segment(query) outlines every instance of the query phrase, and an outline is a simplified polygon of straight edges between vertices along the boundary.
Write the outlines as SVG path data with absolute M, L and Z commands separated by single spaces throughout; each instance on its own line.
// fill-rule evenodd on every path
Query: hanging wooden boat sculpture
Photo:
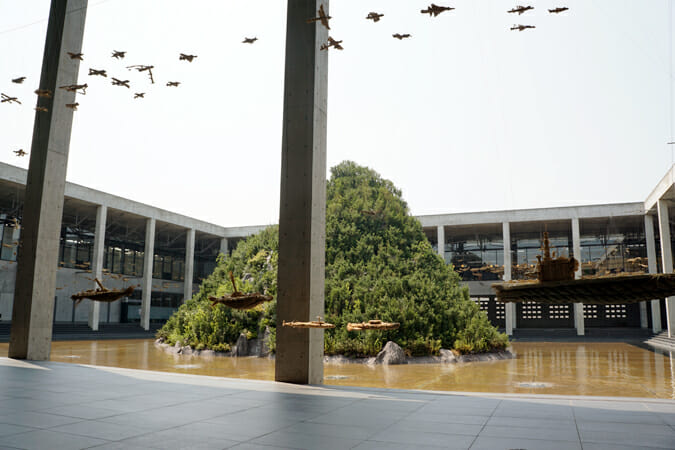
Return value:
M 71 299 L 76 302 L 75 307 L 83 300 L 88 298 L 93 301 L 105 302 L 110 303 L 132 294 L 135 288 L 134 286 L 130 286 L 125 289 L 106 289 L 96 277 L 94 280 L 99 286 L 100 288 L 82 291 L 72 295 Z
M 368 322 L 356 323 L 347 323 L 347 330 L 350 331 L 375 330 L 394 330 L 400 328 L 400 323 L 394 322 L 383 322 L 380 320 L 369 320 Z
M 236 285 L 232 272 L 229 272 L 230 279 L 234 290 L 232 294 L 219 297 L 209 296 L 209 299 L 212 303 L 211 307 L 213 308 L 216 304 L 220 303 L 233 309 L 246 310 L 252 309 L 265 302 L 273 300 L 273 297 L 268 295 L 264 295 L 257 292 L 253 293 L 245 294 L 238 291 Z
M 330 323 L 324 322 L 322 321 L 320 316 L 318 316 L 316 321 L 307 322 L 293 321 L 288 322 L 284 321 L 282 322 L 282 326 L 294 328 L 315 328 L 328 329 L 335 328 L 335 325 Z
M 628 304 L 668 297 L 675 295 L 675 273 L 661 274 L 630 273 L 606 276 L 591 276 L 574 280 L 574 273 L 578 268 L 578 262 L 573 258 L 551 258 L 549 254 L 549 244 L 548 233 L 544 233 L 544 257 L 538 256 L 539 262 L 537 266 L 538 280 L 510 281 L 491 284 L 497 295 L 496 300 L 503 303 L 518 302 L 533 302 L 549 304 L 579 303 L 604 305 L 613 304 Z

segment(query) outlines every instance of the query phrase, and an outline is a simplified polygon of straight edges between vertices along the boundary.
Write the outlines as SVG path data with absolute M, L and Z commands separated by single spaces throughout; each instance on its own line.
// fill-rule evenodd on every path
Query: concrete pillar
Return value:
M 574 256 L 579 262 L 579 268 L 575 273 L 575 279 L 579 279 L 582 277 L 581 260 L 580 226 L 578 218 L 572 218 L 572 228 L 573 250 Z M 584 313 L 583 304 L 581 303 L 574 303 L 574 319 L 575 327 L 579 336 L 585 335 Z
M 47 108 L 47 112 L 36 111 L 25 194 L 20 244 L 21 249 L 18 261 L 8 356 L 13 358 L 37 360 L 48 360 L 50 356 L 56 282 L 56 273 L 63 206 L 66 173 L 73 117 L 73 110 L 64 106 L 75 102 L 76 94 L 58 87 L 77 83 L 79 60 L 70 58 L 66 51 L 78 52 L 82 48 L 85 20 L 88 0 L 52 0 L 49 15 L 39 88 L 50 90 L 53 94 L 51 98 L 38 97 L 38 106 Z
M 657 203 L 661 248 L 662 266 L 663 273 L 673 273 L 673 264 L 671 242 L 670 228 L 669 221 L 668 202 L 664 200 L 660 199 Z M 675 333 L 675 296 L 671 296 L 666 299 L 666 320 L 668 333 L 668 337 L 672 338 Z
M 502 222 L 503 236 L 503 254 L 504 270 L 503 281 L 510 281 L 512 278 L 512 258 L 511 249 L 510 226 L 509 222 Z M 516 328 L 516 304 L 512 302 L 505 304 L 505 322 L 506 334 L 510 336 L 513 335 L 513 329 Z
M 185 263 L 184 268 L 185 269 L 184 276 L 184 302 L 192 298 L 193 284 L 194 262 L 195 238 L 195 229 L 190 229 L 187 231 L 186 242 Z
M 97 209 L 95 231 L 93 254 L 91 267 L 93 276 L 102 281 L 102 276 L 105 236 L 107 213 L 107 207 L 101 204 Z M 89 315 L 88 322 L 89 326 L 92 330 L 97 331 L 99 327 L 100 302 L 89 301 Z M 93 287 L 98 289 L 98 284 Z
M 328 30 L 318 22 L 306 24 L 307 18 L 315 17 L 320 6 L 328 13 L 329 0 L 294 0 L 287 3 L 287 26 L 281 176 L 279 232 L 279 258 L 277 308 L 277 350 L 275 362 L 275 381 L 320 385 L 323 381 L 323 356 L 324 338 L 322 329 L 294 329 L 282 326 L 282 321 L 308 321 L 324 315 L 325 231 L 327 71 L 328 51 L 320 51 L 320 46 L 328 40 Z
M 150 315 L 153 271 L 155 233 L 156 221 L 153 217 L 146 220 L 145 241 L 145 245 L 143 262 L 144 266 L 143 270 L 142 291 L 141 320 L 141 325 L 145 330 L 149 330 L 150 326 Z
M 657 257 L 655 243 L 653 217 L 647 214 L 644 218 L 646 243 L 648 262 L 648 272 L 653 274 L 658 273 L 657 266 Z M 651 300 L 652 332 L 656 334 L 662 332 L 661 322 L 660 299 Z
M 228 239 L 226 238 L 222 238 L 220 242 L 220 249 L 219 253 L 221 253 L 226 257 L 230 256 L 229 255 L 229 248 Z
M 443 227 L 442 225 L 437 227 L 437 252 L 440 257 L 445 261 L 445 240 L 444 225 Z

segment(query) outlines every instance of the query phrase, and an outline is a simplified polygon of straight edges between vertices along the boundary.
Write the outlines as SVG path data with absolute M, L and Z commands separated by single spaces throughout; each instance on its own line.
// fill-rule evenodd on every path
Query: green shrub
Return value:
M 509 340 L 489 323 L 487 317 L 469 297 L 467 289 L 459 285 L 459 276 L 434 251 L 425 236 L 420 222 L 409 214 L 407 205 L 392 182 L 381 178 L 376 172 L 351 162 L 344 162 L 333 168 L 327 186 L 325 296 L 325 321 L 335 324 L 336 328 L 325 331 L 325 353 L 355 356 L 371 356 L 377 354 L 388 340 L 396 341 L 410 356 L 437 354 L 441 348 L 455 348 L 462 353 L 483 352 L 506 347 Z M 238 289 L 243 292 L 260 292 L 275 296 L 277 289 L 278 245 L 278 227 L 272 226 L 240 242 L 229 259 L 220 254 L 215 271 L 202 282 L 199 292 L 173 315 L 157 335 L 172 344 L 180 340 L 213 349 L 229 347 L 244 329 L 250 339 L 261 334 L 267 326 L 272 334 L 269 345 L 272 350 L 276 349 L 276 301 L 269 302 L 251 311 L 237 311 L 218 305 L 211 309 L 208 295 L 218 296 L 234 291 L 228 275 L 231 270 L 238 281 Z M 401 322 L 400 329 L 391 331 L 347 332 L 346 325 L 350 322 L 364 322 L 372 319 Z

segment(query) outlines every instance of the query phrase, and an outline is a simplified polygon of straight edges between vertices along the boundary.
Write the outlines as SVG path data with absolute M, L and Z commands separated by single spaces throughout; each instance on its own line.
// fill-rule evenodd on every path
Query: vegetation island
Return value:
M 325 301 L 325 320 L 336 327 L 325 331 L 325 354 L 364 357 L 375 356 L 389 340 L 398 344 L 408 356 L 438 355 L 441 349 L 451 349 L 460 354 L 482 353 L 503 350 L 508 346 L 508 338 L 489 323 L 488 318 L 469 297 L 468 288 L 460 287 L 458 274 L 432 248 L 418 220 L 410 214 L 400 190 L 373 170 L 346 160 L 333 168 L 327 186 Z M 230 350 L 243 331 L 249 339 L 265 335 L 266 344 L 273 353 L 275 347 L 276 325 L 276 299 L 249 310 L 235 310 L 220 304 L 213 306 L 208 296 L 221 296 L 235 291 L 264 293 L 275 297 L 277 289 L 278 243 L 278 226 L 271 227 L 240 242 L 229 258 L 219 255 L 216 270 L 202 282 L 198 293 L 180 307 L 158 332 L 157 337 L 169 344 L 189 345 L 196 350 L 208 349 L 225 352 Z M 373 319 L 401 323 L 397 330 L 347 331 L 347 323 L 366 322 Z M 235 275 L 237 286 L 233 286 L 229 276 L 230 271 Z

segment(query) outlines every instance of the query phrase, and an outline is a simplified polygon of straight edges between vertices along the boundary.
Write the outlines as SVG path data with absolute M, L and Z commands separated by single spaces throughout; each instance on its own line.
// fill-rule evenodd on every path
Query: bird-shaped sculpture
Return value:
M 134 97 L 132 98 L 136 99 L 140 98 L 144 98 L 145 93 L 134 93 Z
M 384 16 L 384 14 L 380 14 L 376 12 L 369 12 L 366 18 L 368 20 L 372 20 L 373 22 L 377 22 L 381 19 L 380 18 Z
M 152 84 L 154 84 L 154 79 L 153 75 L 152 70 L 155 67 L 152 65 L 133 65 L 131 66 L 127 66 L 127 69 L 130 70 L 135 69 L 139 72 L 144 72 L 144 71 L 148 72 L 149 77 Z
M 532 29 L 536 28 L 536 26 L 528 25 L 514 25 L 509 29 L 511 30 L 515 30 L 522 31 L 526 29 Z
M 83 53 L 81 53 L 67 52 L 71 59 L 83 60 Z
M 453 10 L 456 9 L 452 7 L 440 6 L 436 5 L 432 3 L 426 10 L 419 11 L 423 14 L 429 14 L 430 17 L 435 17 L 442 13 L 442 12 L 447 11 Z
M 411 36 L 411 34 L 402 34 L 396 33 L 392 35 L 392 36 L 397 39 L 400 40 L 404 39 L 412 37 Z
M 122 59 L 125 57 L 126 51 L 121 51 L 113 50 L 112 57 L 118 59 Z
M 24 76 L 10 80 L 13 82 L 11 83 L 21 84 L 25 81 L 26 77 Z
M 86 95 L 86 90 L 88 86 L 86 83 L 84 84 L 73 84 L 69 85 L 61 86 L 58 88 L 71 92 L 81 93 L 82 95 Z
M 311 23 L 319 21 L 326 29 L 330 30 L 329 21 L 332 17 L 327 15 L 322 4 L 319 8 L 318 12 L 318 16 L 313 18 L 307 19 L 307 23 Z
M 167 82 L 166 86 L 173 87 L 178 87 L 180 84 L 180 82 L 176 81 L 171 81 Z
M 52 94 L 51 90 L 45 89 L 38 89 L 34 91 L 34 93 L 39 96 L 37 97 L 49 98 L 53 95 Z
M 89 67 L 89 71 L 88 75 L 93 76 L 100 76 L 107 77 L 107 75 L 106 70 L 98 70 L 90 68 Z
M 569 10 L 569 8 L 567 7 L 555 7 L 557 8 L 549 9 L 548 11 L 549 13 L 556 14 Z
M 70 109 L 74 111 L 76 111 L 78 106 L 79 106 L 79 103 L 75 102 L 77 103 L 73 103 L 67 104 L 65 106 Z
M 27 151 L 26 153 L 23 149 L 21 149 L 13 151 L 18 157 L 22 157 L 26 155 L 27 155 Z
M 331 47 L 332 47 L 338 50 L 343 50 L 343 48 L 340 44 L 343 42 L 342 40 L 338 41 L 334 40 L 332 37 L 328 37 L 328 43 L 324 44 L 321 45 L 320 50 L 326 50 Z
M 33 109 L 35 109 L 35 111 L 42 112 L 48 112 L 48 108 L 44 107 L 37 106 Z
M 532 6 L 523 6 L 519 5 L 514 8 L 506 12 L 511 13 L 516 13 L 519 15 L 520 15 L 529 10 L 533 10 L 535 8 Z
M 125 87 L 130 88 L 129 84 L 129 80 L 120 80 L 116 78 L 113 77 L 112 80 L 112 85 L 117 86 L 121 86 Z
M 17 97 L 11 97 L 6 94 L 2 93 L 0 95 L 2 99 L 1 101 L 0 99 L 0 103 L 14 103 L 21 104 Z
M 193 55 L 189 54 L 180 53 L 179 60 L 185 60 L 189 62 L 192 62 L 194 58 L 197 58 L 197 55 Z
M 259 39 L 257 37 L 249 38 L 247 37 L 246 36 L 242 42 L 243 43 L 252 44 Z

